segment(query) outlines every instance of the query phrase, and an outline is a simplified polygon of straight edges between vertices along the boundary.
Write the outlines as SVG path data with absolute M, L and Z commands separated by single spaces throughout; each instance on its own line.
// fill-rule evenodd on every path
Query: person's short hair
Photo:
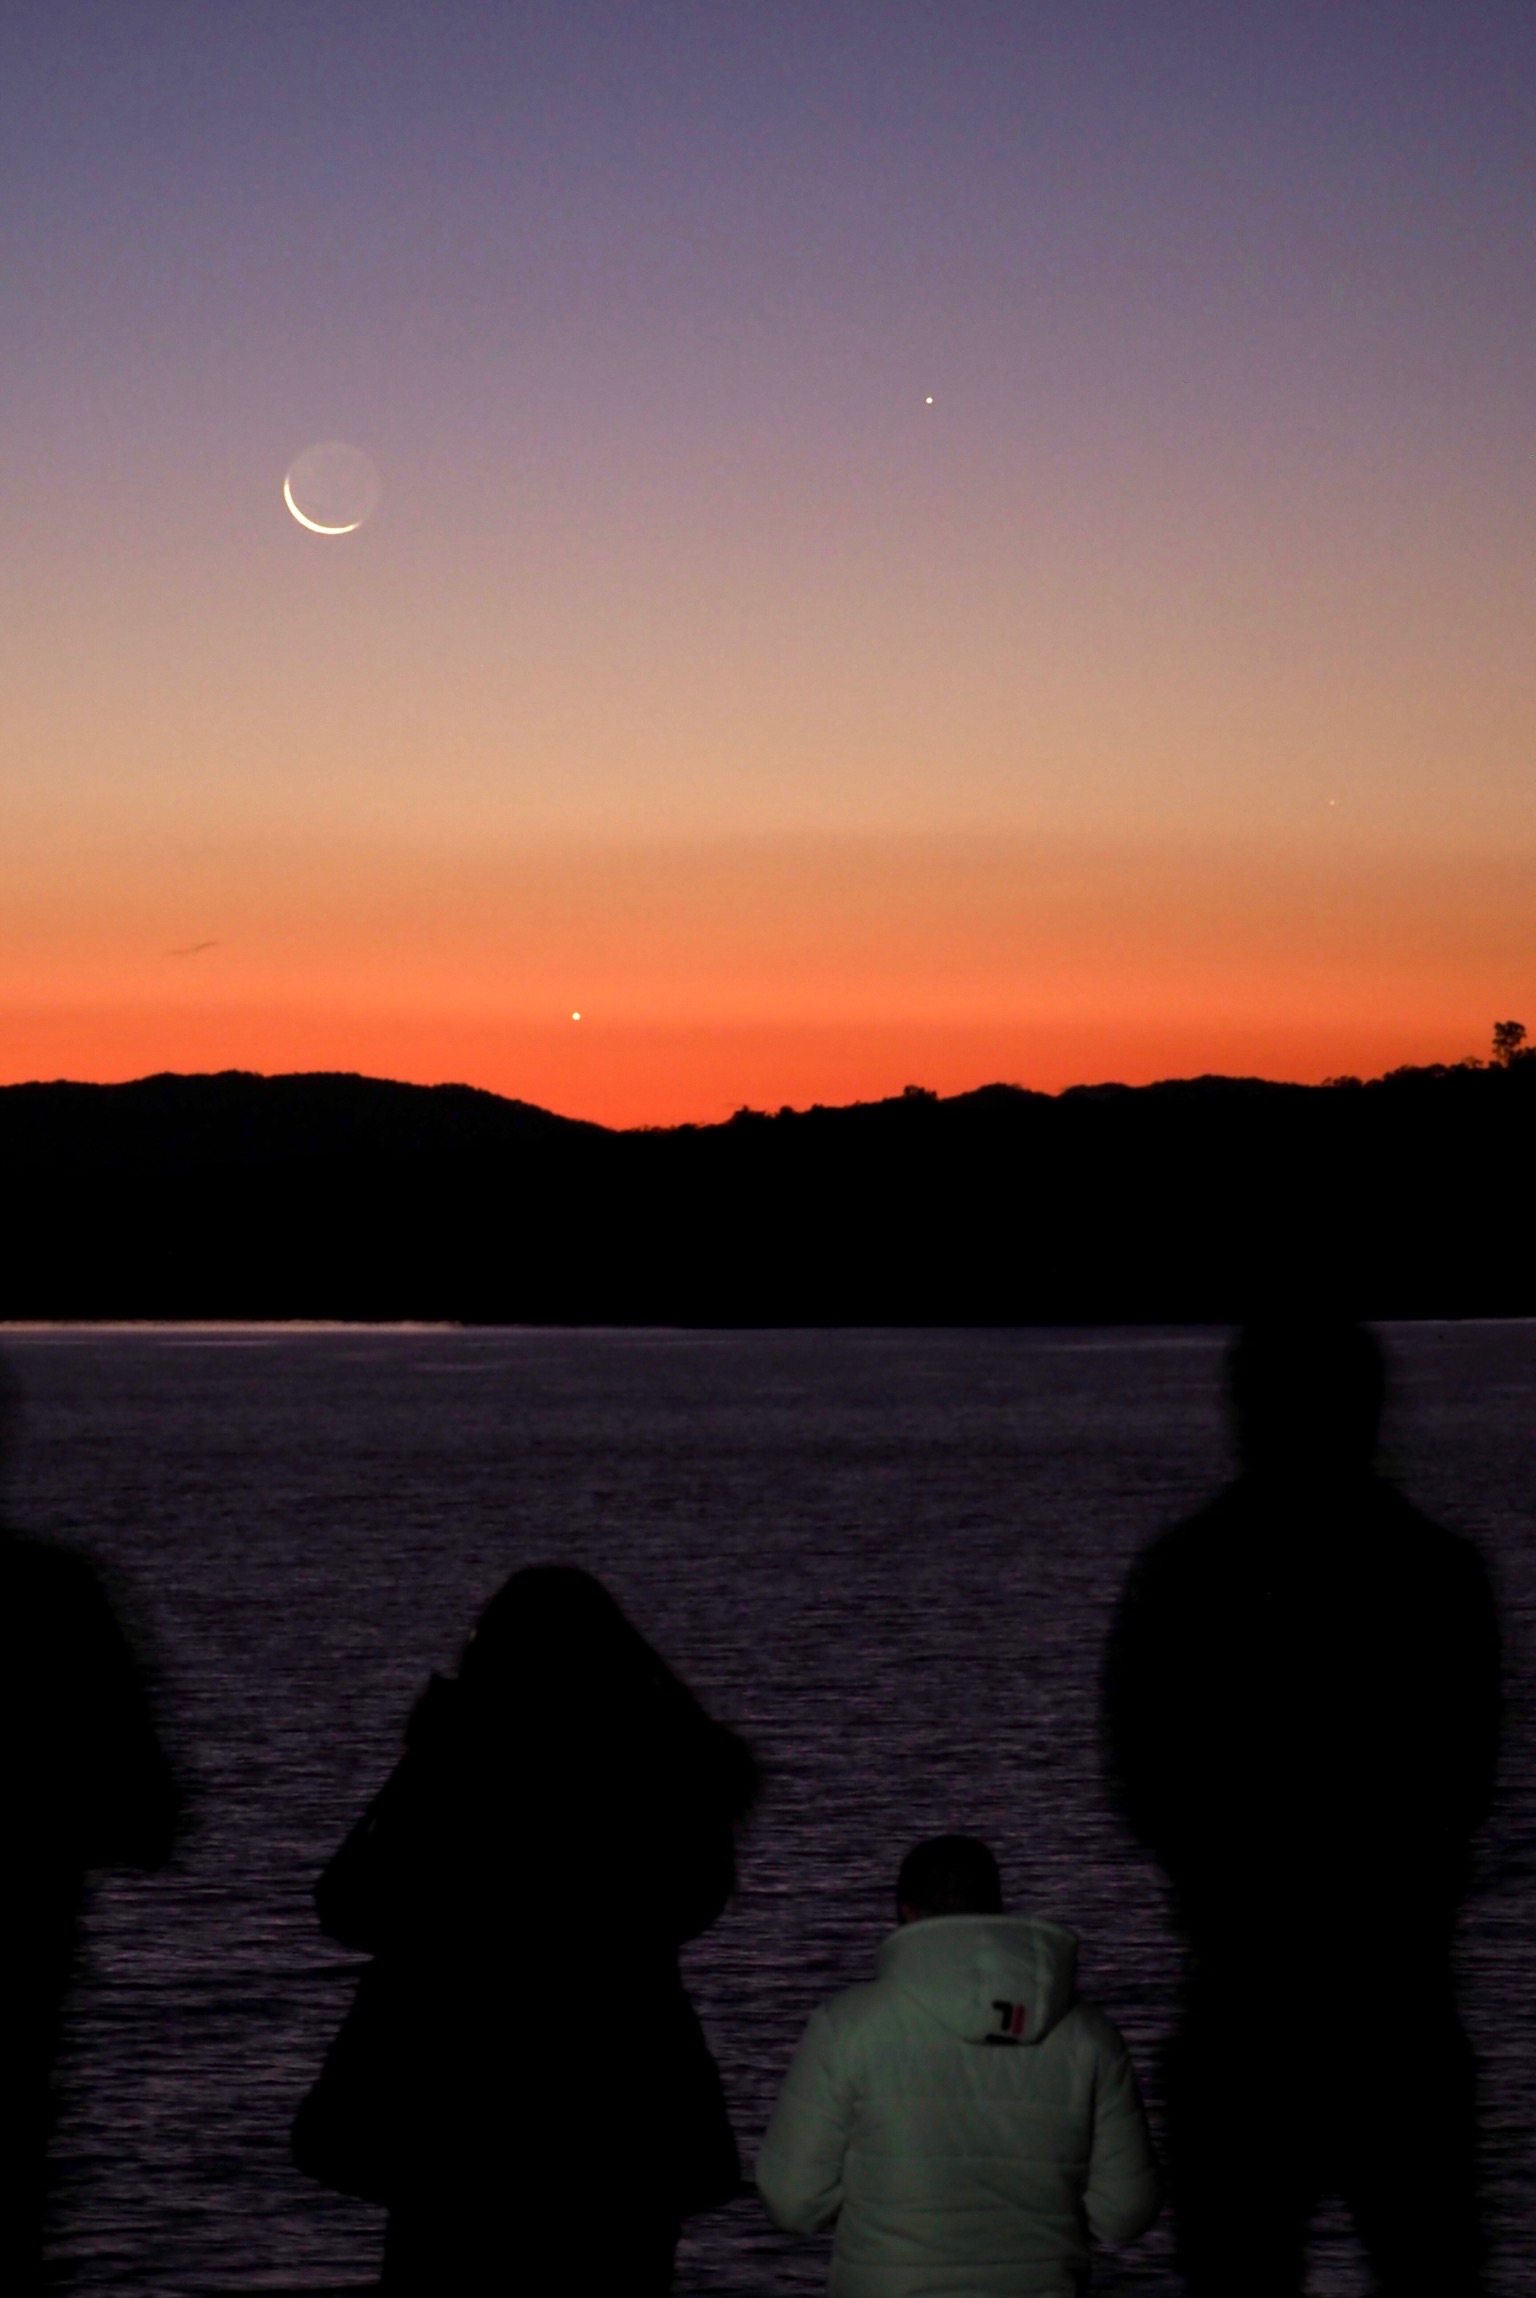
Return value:
M 1002 1912 L 1001 1881 L 997 1864 L 989 1848 L 981 1841 L 961 1835 L 946 1835 L 917 1845 L 903 1860 L 897 1883 L 897 1902 L 930 1915 L 963 1914 L 998 1914 Z

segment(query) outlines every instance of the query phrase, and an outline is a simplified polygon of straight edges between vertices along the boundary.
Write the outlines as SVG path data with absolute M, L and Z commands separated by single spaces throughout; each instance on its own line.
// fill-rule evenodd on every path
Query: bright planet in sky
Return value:
M 362 526 L 377 507 L 381 494 L 379 475 L 370 457 L 362 449 L 339 440 L 310 445 L 294 459 L 283 480 L 283 497 L 295 520 L 312 532 L 328 535 L 350 534 Z

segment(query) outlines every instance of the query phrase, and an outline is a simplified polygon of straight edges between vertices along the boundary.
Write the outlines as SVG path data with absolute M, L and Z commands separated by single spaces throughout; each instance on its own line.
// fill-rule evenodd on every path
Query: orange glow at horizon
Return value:
M 1309 1082 L 1486 1050 L 1487 1028 L 1295 1031 L 1168 1029 L 1116 1038 L 1111 1031 L 767 1028 L 686 1032 L 633 1029 L 598 1038 L 587 1061 L 572 1061 L 555 1034 L 396 1017 L 243 1012 L 207 1014 L 194 1028 L 130 1010 L 75 1010 L 13 1016 L 3 1039 L 14 1056 L 6 1083 L 61 1078 L 113 1084 L 168 1071 L 347 1072 L 424 1085 L 469 1084 L 566 1115 L 617 1127 L 718 1122 L 742 1106 L 770 1111 L 889 1098 L 916 1084 L 946 1096 L 1001 1082 L 1054 1093 L 1076 1083 L 1140 1083 L 1212 1073 Z
M 164 1069 L 356 1070 L 418 1082 L 465 1082 L 611 1125 L 716 1120 L 742 1105 L 772 1108 L 878 1097 L 917 1083 L 948 1094 L 998 1080 L 1049 1090 L 1113 1077 L 1132 1083 L 1217 1070 L 1309 1080 L 1483 1052 L 1491 1017 L 1518 996 L 1531 866 L 1525 857 L 1361 852 L 1311 843 L 1190 846 L 1017 837 L 848 838 L 716 840 L 448 855 L 233 850 L 125 874 L 116 861 L 97 884 L 78 855 L 29 901 L 13 886 L 0 927 L 0 1079 L 120 1079 Z

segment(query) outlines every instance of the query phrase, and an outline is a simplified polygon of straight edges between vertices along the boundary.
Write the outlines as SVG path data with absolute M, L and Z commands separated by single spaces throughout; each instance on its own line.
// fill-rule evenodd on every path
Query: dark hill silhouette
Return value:
M 252 1165 L 280 1158 L 430 1153 L 435 1149 L 509 1148 L 530 1141 L 599 1133 L 605 1130 L 467 1085 L 411 1086 L 349 1074 L 315 1073 L 270 1077 L 234 1070 L 210 1075 L 159 1074 L 121 1085 L 64 1082 L 16 1085 L 0 1090 L 0 1155 L 75 1160 L 85 1163 L 152 1161 L 185 1168 L 222 1161 Z
M 352 1076 L 161 1076 L 123 1085 L 33 1084 L 0 1089 L 0 1181 L 7 1215 L 0 1264 L 0 1315 L 11 1317 L 404 1317 L 567 1322 L 850 1323 L 1230 1319 L 1258 1292 L 1311 1276 L 1367 1317 L 1536 1313 L 1536 1248 L 1523 1212 L 1536 1143 L 1536 1059 L 1518 1055 L 1504 1065 L 1401 1070 L 1379 1080 L 1312 1087 L 1219 1077 L 1040 1094 L 1001 1084 L 945 1099 L 915 1090 L 877 1104 L 738 1115 L 721 1125 L 615 1132 L 462 1086 L 423 1088 Z

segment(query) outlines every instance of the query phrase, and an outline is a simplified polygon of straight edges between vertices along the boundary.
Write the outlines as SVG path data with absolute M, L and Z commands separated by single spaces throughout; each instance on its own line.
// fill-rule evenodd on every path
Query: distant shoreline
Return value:
M 1315 1086 L 1213 1077 L 1042 1094 L 999 1084 L 945 1099 L 915 1088 L 882 1103 L 738 1114 L 722 1124 L 615 1132 L 466 1087 L 419 1087 L 353 1076 L 166 1075 L 117 1086 L 0 1087 L 0 1323 L 13 1329 L 434 1330 L 464 1326 L 741 1328 L 1232 1324 L 1266 1301 L 1327 1298 L 1373 1321 L 1517 1320 L 1536 1315 L 1536 1240 L 1524 1212 L 1536 1159 L 1536 1061 L 1522 1054 L 1502 1065 L 1443 1065 Z
M 647 1335 L 703 1341 L 765 1334 L 867 1337 L 872 1334 L 928 1331 L 1018 1333 L 1036 1339 L 1057 1333 L 1069 1347 L 1071 1336 L 1113 1332 L 1129 1350 L 1137 1345 L 1137 1336 L 1179 1334 L 1219 1352 L 1237 1328 L 1233 1322 L 1035 1324 L 975 1326 L 923 1323 L 908 1325 L 662 1325 L 555 1322 L 483 1324 L 273 1318 L 238 1321 L 163 1319 L 0 1320 L 0 1359 L 8 1343 L 156 1341 L 210 1349 L 275 1346 L 287 1341 L 358 1338 L 378 1341 L 526 1338 L 529 1342 L 572 1337 L 590 1341 L 642 1341 Z M 1368 1320 L 1384 1334 L 1536 1326 L 1536 1314 L 1515 1316 L 1413 1317 Z
M 168 1317 L 70 1318 L 0 1319 L 0 1334 L 67 1332 L 155 1332 L 170 1331 L 219 1336 L 283 1332 L 296 1334 L 401 1333 L 448 1333 L 472 1329 L 455 1320 L 357 1320 L 318 1318 L 186 1318 Z

